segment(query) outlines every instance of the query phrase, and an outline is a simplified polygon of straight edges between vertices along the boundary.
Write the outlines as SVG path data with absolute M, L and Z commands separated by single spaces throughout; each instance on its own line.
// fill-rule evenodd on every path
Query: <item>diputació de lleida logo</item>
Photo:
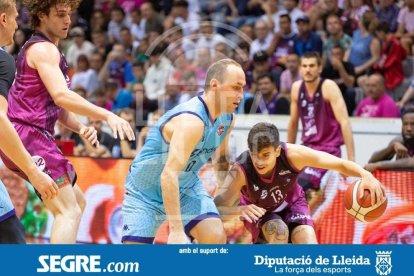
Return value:
M 377 274 L 382 275 L 387 275 L 391 273 L 392 266 L 391 261 L 391 255 L 392 251 L 375 251 L 377 255 L 376 258 L 376 266 L 375 264 Z

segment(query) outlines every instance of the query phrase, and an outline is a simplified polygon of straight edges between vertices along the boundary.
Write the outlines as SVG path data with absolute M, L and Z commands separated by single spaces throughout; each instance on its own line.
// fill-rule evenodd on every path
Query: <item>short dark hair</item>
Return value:
M 187 1 L 183 0 L 177 0 L 176 2 L 175 0 L 172 6 L 175 7 L 180 7 L 187 8 L 189 7 L 189 3 Z
M 272 82 L 273 82 L 273 80 L 270 74 L 271 73 L 262 73 L 264 74 L 260 74 L 256 79 L 256 82 L 258 82 L 262 79 L 267 78 Z
M 406 106 L 402 109 L 401 114 L 401 119 L 403 119 L 403 117 L 407 114 L 414 114 L 414 105 L 410 105 Z
M 277 128 L 274 124 L 263 122 L 254 125 L 249 132 L 247 141 L 250 152 L 259 152 L 263 149 L 271 146 L 277 148 L 280 144 L 279 132 Z
M 214 63 L 208 68 L 206 76 L 205 87 L 206 91 L 208 89 L 210 85 L 210 81 L 213 79 L 217 79 L 221 84 L 224 80 L 225 75 L 228 66 L 233 65 L 242 68 L 241 65 L 232 59 L 222 59 Z
M 388 34 L 390 31 L 390 26 L 388 22 L 384 21 L 380 21 L 376 27 L 375 30 L 376 32 L 380 32 L 381 31 L 385 33 L 386 34 Z
M 320 55 L 319 53 L 315 51 L 310 51 L 312 52 L 306 52 L 302 55 L 301 60 L 306 59 L 315 58 L 317 61 L 318 66 L 322 65 L 321 64 L 321 60 Z
M 279 19 L 280 18 L 287 18 L 290 23 L 292 21 L 290 15 L 287 13 L 280 15 Z

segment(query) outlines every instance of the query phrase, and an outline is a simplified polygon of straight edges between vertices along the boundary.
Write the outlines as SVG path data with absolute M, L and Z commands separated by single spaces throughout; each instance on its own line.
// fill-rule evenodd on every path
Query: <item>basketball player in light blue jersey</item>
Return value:
M 169 231 L 168 242 L 177 244 L 188 243 L 188 236 L 194 238 L 200 243 L 226 243 L 226 237 L 220 217 L 212 198 L 205 190 L 197 174 L 198 170 L 210 159 L 223 161 L 225 153 L 225 147 L 234 122 L 233 113 L 243 96 L 243 88 L 246 84 L 244 72 L 238 63 L 230 59 L 223 59 L 212 64 L 207 71 L 204 94 L 176 107 L 162 116 L 155 127 L 151 129 L 144 146 L 133 162 L 126 181 L 126 191 L 123 206 L 123 217 L 124 221 L 122 242 L 127 243 L 152 243 L 158 228 L 163 221 L 167 220 L 169 224 Z

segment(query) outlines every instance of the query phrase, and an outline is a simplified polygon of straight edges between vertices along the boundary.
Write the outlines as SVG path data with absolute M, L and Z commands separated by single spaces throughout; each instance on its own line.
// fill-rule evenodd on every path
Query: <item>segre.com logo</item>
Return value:
M 102 272 L 106 273 L 139 272 L 139 262 L 111 262 L 107 264 L 105 268 L 101 268 L 101 255 L 68 255 L 64 256 L 58 255 L 41 255 L 38 259 L 41 266 L 37 268 L 37 272 L 75 272 L 73 273 L 81 272 L 85 272 L 98 273 Z

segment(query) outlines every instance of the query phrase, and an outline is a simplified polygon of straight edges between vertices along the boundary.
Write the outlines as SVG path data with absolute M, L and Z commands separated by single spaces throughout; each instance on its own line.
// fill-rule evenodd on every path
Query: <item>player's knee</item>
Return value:
M 86 206 L 86 202 L 85 198 L 83 194 L 81 194 L 77 196 L 77 203 L 79 207 L 80 208 L 82 213 L 83 213 L 83 210 L 84 212 Z
M 211 228 L 206 231 L 205 231 L 196 237 L 197 241 L 202 244 L 225 244 L 227 241 L 227 237 L 226 235 L 223 227 L 213 227 L 215 228 Z
M 82 211 L 80 207 L 76 204 L 69 208 L 64 208 L 60 210 L 60 215 L 64 216 L 65 218 L 68 222 L 70 221 L 76 223 L 80 221 L 82 215 Z
M 287 243 L 289 238 L 289 230 L 286 224 L 280 219 L 275 219 L 267 222 L 263 225 L 262 230 L 263 235 L 267 242 L 273 244 Z
M 314 228 L 308 225 L 301 225 L 299 226 L 298 226 L 293 230 L 291 240 L 292 238 L 292 243 L 297 244 L 318 244 Z

